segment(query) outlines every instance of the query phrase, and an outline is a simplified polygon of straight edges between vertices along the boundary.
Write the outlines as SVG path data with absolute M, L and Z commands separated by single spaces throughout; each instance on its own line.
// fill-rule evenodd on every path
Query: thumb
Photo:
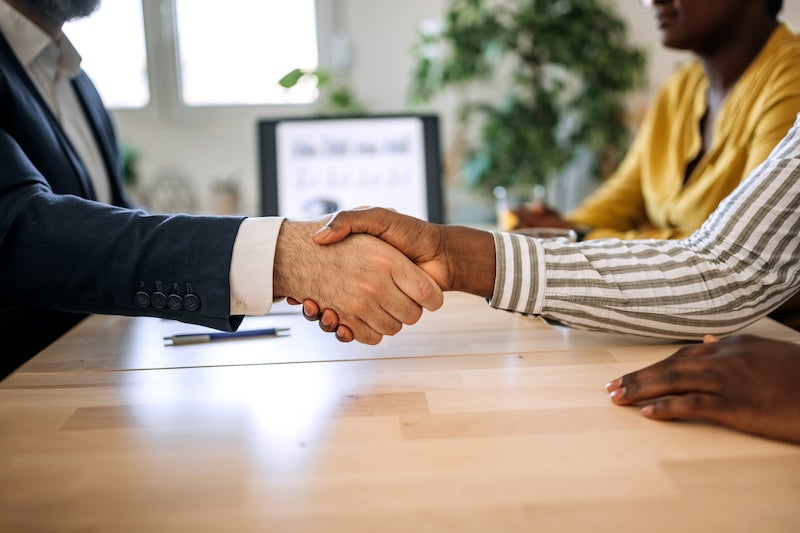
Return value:
M 378 236 L 387 230 L 391 223 L 381 215 L 390 211 L 377 208 L 360 208 L 352 211 L 341 211 L 337 213 L 313 235 L 313 241 L 319 244 L 331 244 L 340 241 L 349 235 L 355 233 L 366 233 Z

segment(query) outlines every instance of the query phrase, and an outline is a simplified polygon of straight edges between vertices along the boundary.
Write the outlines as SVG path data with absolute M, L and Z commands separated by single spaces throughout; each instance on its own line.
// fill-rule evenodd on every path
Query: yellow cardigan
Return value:
M 652 238 L 666 239 L 687 237 L 704 222 L 717 206 L 771 151 L 786 134 L 800 111 L 800 37 L 781 24 L 774 31 L 763 48 L 739 79 L 724 101 L 715 122 L 713 142 L 684 184 L 685 169 L 696 157 L 702 146 L 700 122 L 707 109 L 707 81 L 702 67 L 696 59 L 678 70 L 662 88 L 642 124 L 631 148 L 614 175 L 567 217 L 571 222 L 594 228 L 586 234 L 587 239 L 613 237 L 627 239 Z M 647 223 L 659 229 L 639 232 L 639 226 Z

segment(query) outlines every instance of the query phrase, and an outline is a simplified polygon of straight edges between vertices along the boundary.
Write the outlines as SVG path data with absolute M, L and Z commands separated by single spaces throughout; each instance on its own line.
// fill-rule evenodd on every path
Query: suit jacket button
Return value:
M 151 298 L 151 302 L 152 306 L 158 309 L 162 309 L 166 306 L 167 302 L 167 298 L 163 291 L 163 284 L 160 282 L 156 282 L 156 291 L 152 293 Z
M 150 295 L 145 291 L 145 286 L 144 282 L 140 282 L 139 287 L 139 291 L 135 293 L 134 298 L 134 306 L 141 308 L 145 308 L 150 305 L 151 301 Z
M 151 299 L 149 294 L 143 291 L 137 291 L 134 296 L 134 306 L 141 308 L 145 308 L 149 306 L 151 302 Z
M 183 304 L 184 308 L 188 311 L 193 312 L 198 310 L 200 306 L 200 299 L 195 295 L 190 293 L 183 297 Z
M 180 311 L 183 307 L 183 299 L 177 294 L 170 294 L 167 298 L 167 307 L 172 311 Z

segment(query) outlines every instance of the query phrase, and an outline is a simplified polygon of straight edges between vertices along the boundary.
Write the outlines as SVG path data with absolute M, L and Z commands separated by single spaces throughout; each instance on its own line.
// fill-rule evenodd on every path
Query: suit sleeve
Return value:
M 0 300 L 70 312 L 156 316 L 228 330 L 236 328 L 242 318 L 230 316 L 230 290 L 229 275 L 232 249 L 242 218 L 180 215 L 152 215 L 140 210 L 123 209 L 69 195 L 56 195 L 13 139 L 0 129 Z M 141 298 L 141 293 L 151 296 L 160 289 L 166 295 L 175 294 L 183 298 L 192 293 L 197 299 L 189 305 L 159 307 L 157 301 Z

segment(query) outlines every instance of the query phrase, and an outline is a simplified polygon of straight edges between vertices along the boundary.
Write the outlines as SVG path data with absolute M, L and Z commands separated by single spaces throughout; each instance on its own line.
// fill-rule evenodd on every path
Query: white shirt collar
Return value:
M 81 57 L 70 41 L 63 33 L 55 41 L 35 24 L 4 1 L 0 1 L 0 29 L 14 52 L 22 64 L 27 68 L 43 53 L 49 55 L 47 59 L 53 63 L 54 70 L 61 76 L 71 78 L 78 74 L 80 67 Z

